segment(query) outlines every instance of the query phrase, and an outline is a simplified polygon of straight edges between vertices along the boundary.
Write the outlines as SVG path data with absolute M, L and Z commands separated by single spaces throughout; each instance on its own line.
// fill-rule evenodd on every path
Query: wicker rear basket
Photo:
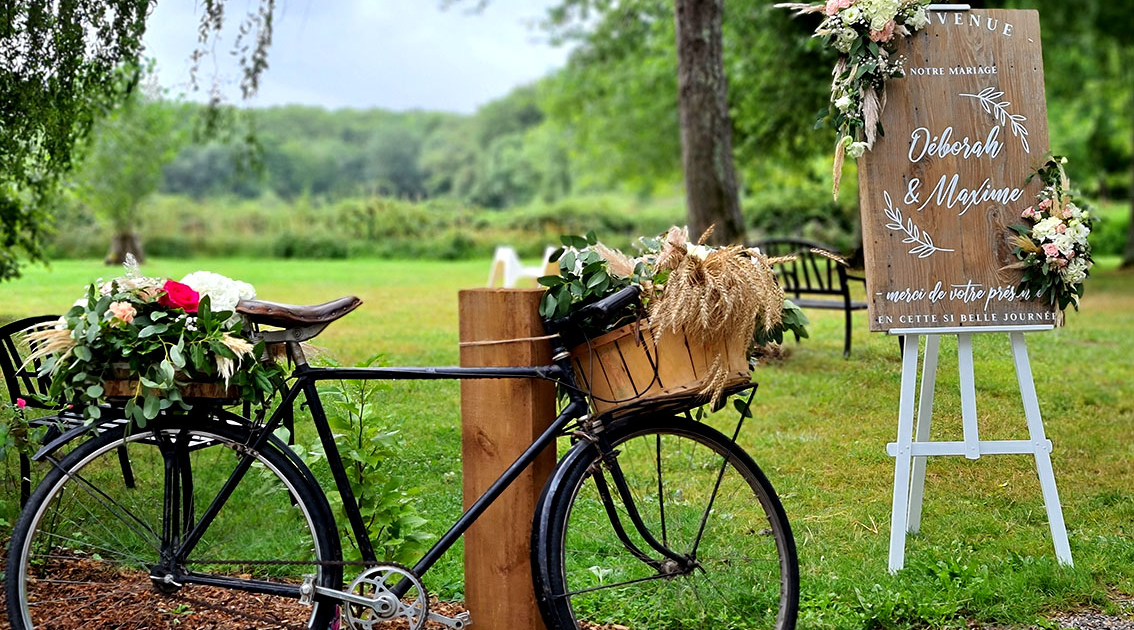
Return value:
M 206 401 L 216 405 L 232 404 L 240 400 L 239 388 L 230 385 L 226 386 L 222 381 L 191 381 L 180 387 L 182 397 L 187 400 Z M 127 366 L 120 366 L 115 363 L 114 378 L 104 382 L 105 395 L 109 398 L 132 398 L 138 390 L 139 381 Z
M 686 336 L 665 331 L 655 345 L 648 323 L 632 323 L 614 330 L 573 349 L 571 353 L 577 381 L 590 392 L 595 411 L 601 413 L 659 398 L 689 398 L 692 402 L 703 397 L 699 394 L 708 381 L 708 372 L 718 355 L 723 356 L 729 372 L 725 388 L 749 383 L 751 379 L 746 346 L 711 345 L 691 343 Z

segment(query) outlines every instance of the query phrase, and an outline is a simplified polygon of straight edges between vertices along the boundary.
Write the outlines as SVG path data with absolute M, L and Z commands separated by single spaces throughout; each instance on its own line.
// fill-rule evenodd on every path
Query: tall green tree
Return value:
M 144 261 L 144 251 L 137 232 L 141 219 L 140 204 L 157 189 L 162 180 L 162 168 L 173 159 L 187 132 L 179 124 L 181 107 L 176 104 L 149 98 L 136 91 L 96 125 L 90 150 L 83 160 L 77 179 L 80 198 L 104 221 L 112 227 L 112 239 L 106 259 L 106 264 L 120 264 L 132 253 L 139 262 Z
M 87 137 L 99 116 L 112 109 L 135 89 L 140 75 L 140 57 L 147 18 L 155 0 L 4 0 L 0 5 L 0 130 L 0 255 L 0 281 L 16 276 L 23 261 L 43 261 L 43 239 L 50 229 L 50 200 L 62 179 L 74 168 L 74 154 Z M 258 0 L 241 23 L 234 47 L 243 75 L 241 87 L 246 98 L 256 91 L 271 39 L 275 0 Z M 203 0 L 198 49 L 193 56 L 194 68 L 209 55 L 226 21 L 223 0 Z M 221 119 L 219 107 L 207 109 L 205 129 L 214 130 Z
M 74 147 L 88 134 L 98 116 L 133 89 L 139 72 L 128 71 L 124 81 L 119 69 L 125 64 L 137 60 L 150 2 L 146 0 L 72 0 L 45 2 L 38 0 L 5 0 L 0 7 L 0 130 L 0 247 L 0 281 L 17 276 L 22 260 L 43 261 L 43 240 L 50 228 L 49 202 L 63 176 L 72 168 Z

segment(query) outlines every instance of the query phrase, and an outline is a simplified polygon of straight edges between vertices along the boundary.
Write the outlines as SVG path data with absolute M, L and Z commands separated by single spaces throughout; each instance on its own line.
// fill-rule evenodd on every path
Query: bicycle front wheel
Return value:
M 341 585 L 340 549 L 330 508 L 310 473 L 274 439 L 256 453 L 247 448 L 252 433 L 233 419 L 161 417 L 143 429 L 116 426 L 78 446 L 52 468 L 33 495 L 13 531 L 7 574 L 7 601 L 11 626 L 17 630 L 119 628 L 327 628 L 337 612 L 334 601 L 301 605 L 297 596 L 307 574 L 315 585 L 338 589 Z M 254 461 L 190 555 L 177 558 L 176 550 L 226 484 L 239 462 L 249 453 Z
M 558 630 L 625 628 L 630 630 L 755 629 L 789 630 L 794 627 L 798 608 L 798 570 L 796 552 L 789 524 L 774 490 L 752 459 L 730 439 L 708 426 L 685 418 L 628 418 L 603 432 L 615 455 L 603 461 L 596 446 L 581 441 L 565 457 L 539 500 L 533 537 L 533 571 L 542 612 L 549 627 Z

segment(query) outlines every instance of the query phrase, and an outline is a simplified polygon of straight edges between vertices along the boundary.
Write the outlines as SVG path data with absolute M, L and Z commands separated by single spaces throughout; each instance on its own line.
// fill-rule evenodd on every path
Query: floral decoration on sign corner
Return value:
M 889 78 L 904 77 L 905 57 L 895 55 L 898 41 L 924 28 L 929 22 L 928 8 L 929 0 L 828 0 L 821 4 L 797 3 L 781 3 L 773 6 L 794 10 L 796 15 L 823 13 L 825 17 L 813 33 L 841 55 L 834 67 L 829 108 L 820 113 L 817 128 L 830 118 L 837 131 L 833 170 L 833 196 L 837 199 L 843 163 L 846 156 L 857 159 L 873 148 L 876 139 L 882 132 L 881 117 L 886 105 L 885 83 Z
M 1018 261 L 1005 269 L 1023 269 L 1023 274 L 1017 289 L 1024 299 L 1041 299 L 1063 311 L 1071 304 L 1078 311 L 1079 301 L 1084 292 L 1084 283 L 1093 264 L 1091 246 L 1088 239 L 1094 219 L 1089 207 L 1077 199 L 1077 193 L 1071 189 L 1064 167 L 1066 157 L 1052 156 L 1033 175 L 1042 178 L 1044 186 L 1037 195 L 1035 204 L 1024 209 L 1020 215 L 1027 223 L 1010 226 L 1012 233 L 1009 240 Z

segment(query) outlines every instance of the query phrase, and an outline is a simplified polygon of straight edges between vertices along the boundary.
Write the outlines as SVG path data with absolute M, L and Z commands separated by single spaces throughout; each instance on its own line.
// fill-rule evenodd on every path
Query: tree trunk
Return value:
M 722 51 L 723 0 L 675 0 L 680 125 L 687 205 L 687 214 L 692 239 L 697 239 L 711 224 L 716 226 L 710 241 L 716 244 L 741 243 L 745 240 L 744 224 L 740 211 L 731 142 L 731 123 L 727 103 L 727 90 Z
M 143 263 L 145 258 L 140 238 L 136 233 L 128 231 L 116 233 L 112 238 L 110 250 L 105 260 L 105 264 L 110 265 L 120 265 L 124 263 L 127 254 L 132 254 L 139 263 Z
M 1131 208 L 1131 212 L 1130 223 L 1128 227 L 1128 234 L 1126 246 L 1121 266 L 1123 268 L 1129 268 L 1134 267 L 1134 155 L 1132 155 L 1131 183 L 1129 201 Z M 1131 111 L 1134 112 L 1134 106 Z

